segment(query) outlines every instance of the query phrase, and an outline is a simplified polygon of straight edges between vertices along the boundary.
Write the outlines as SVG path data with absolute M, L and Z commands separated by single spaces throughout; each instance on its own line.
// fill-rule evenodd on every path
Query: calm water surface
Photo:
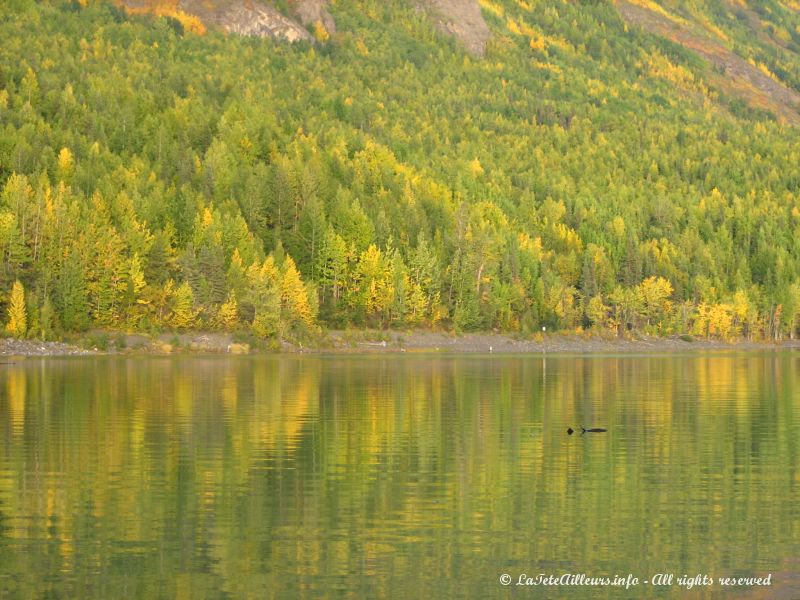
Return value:
M 800 353 L 796 352 L 665 356 L 581 357 L 502 356 L 180 357 L 27 359 L 0 369 L 0 598 L 525 598 L 800 598 Z M 632 588 L 526 588 L 499 584 L 504 572 L 516 582 L 520 575 L 583 573 L 593 577 L 634 575 L 642 582 L 656 574 L 773 577 L 771 588 L 722 589 L 639 586 Z M 608 427 L 608 433 L 566 436 L 567 426 Z

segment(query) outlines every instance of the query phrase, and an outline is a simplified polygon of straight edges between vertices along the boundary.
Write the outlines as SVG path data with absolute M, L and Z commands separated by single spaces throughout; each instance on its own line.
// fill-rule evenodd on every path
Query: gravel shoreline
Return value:
M 276 353 L 349 354 L 417 353 L 572 354 L 667 353 L 720 350 L 745 351 L 800 349 L 800 340 L 789 340 L 775 343 L 742 341 L 734 342 L 699 339 L 688 341 L 679 337 L 642 337 L 635 339 L 601 338 L 559 334 L 553 334 L 535 339 L 521 339 L 503 334 L 483 333 L 458 335 L 440 332 L 329 331 L 319 345 L 311 347 L 285 342 L 280 343 L 280 350 L 251 349 L 247 344 L 234 343 L 231 335 L 202 332 L 194 334 L 182 334 L 179 341 L 175 337 L 164 334 L 152 338 L 140 335 L 128 335 L 124 348 L 88 349 L 67 343 L 29 340 L 0 339 L 0 356 L 80 356 L 114 354 L 270 354 Z M 176 346 L 166 341 L 170 336 L 172 342 L 179 342 Z
M 0 339 L 0 356 L 62 356 L 85 355 L 95 354 L 95 352 L 78 347 L 73 345 L 60 342 L 50 342 L 31 340 L 8 339 Z
M 774 343 L 742 341 L 734 342 L 699 339 L 688 341 L 679 337 L 643 337 L 636 339 L 611 338 L 607 339 L 597 337 L 587 338 L 572 335 L 554 334 L 536 339 L 520 339 L 506 335 L 490 333 L 455 335 L 446 333 L 424 332 L 414 332 L 408 333 L 394 332 L 384 335 L 384 339 L 379 341 L 346 341 L 347 336 L 341 332 L 330 332 L 329 337 L 333 343 L 333 348 L 320 351 L 345 352 L 415 352 L 478 353 L 583 354 L 606 353 L 666 353 L 715 350 L 774 350 L 800 348 L 800 339 Z

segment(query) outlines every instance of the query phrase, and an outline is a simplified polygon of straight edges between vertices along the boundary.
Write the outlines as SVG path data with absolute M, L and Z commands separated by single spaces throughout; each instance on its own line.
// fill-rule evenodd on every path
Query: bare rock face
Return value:
M 490 35 L 490 30 L 482 15 L 478 0 L 419 0 L 419 7 L 429 14 L 437 28 L 444 33 L 456 37 L 471 54 L 478 56 L 484 56 Z
M 317 23 L 321 23 L 329 33 L 333 34 L 336 30 L 335 20 L 327 9 L 328 0 L 294 0 L 291 5 L 292 11 L 305 26 L 311 28 Z
M 335 32 L 335 21 L 327 9 L 328 0 L 293 0 L 290 4 L 291 12 L 297 19 L 285 15 L 278 11 L 269 0 L 180 0 L 181 9 L 198 16 L 204 21 L 231 33 L 248 36 L 269 37 L 290 42 L 305 41 L 315 41 L 311 32 L 317 23 L 321 23 L 329 34 Z
M 268 37 L 291 42 L 304 41 L 314 42 L 313 32 L 318 24 L 322 25 L 329 35 L 336 31 L 336 24 L 329 10 L 330 0 L 289 0 L 290 13 L 297 19 L 283 14 L 274 7 L 272 0 L 179 0 L 180 11 L 199 17 L 204 24 L 239 35 Z M 439 31 L 457 38 L 470 53 L 477 56 L 484 56 L 490 35 L 490 30 L 482 15 L 478 0 L 406 0 L 427 15 Z M 141 10 L 169 0 L 115 0 L 125 6 Z
M 231 33 L 248 36 L 267 37 L 284 40 L 289 42 L 306 41 L 313 41 L 313 36 L 303 27 L 295 21 L 283 15 L 273 7 L 255 2 L 240 1 L 232 3 L 215 15 L 214 21 L 225 30 Z M 195 4 L 193 1 L 186 4 Z
M 257 0 L 179 0 L 177 7 L 180 11 L 196 16 L 207 26 L 240 35 L 272 38 L 290 42 L 305 41 L 314 41 L 313 36 L 297 21 L 277 10 L 271 3 Z M 157 12 L 162 5 L 169 5 L 168 0 L 117 0 L 117 2 L 130 9 Z

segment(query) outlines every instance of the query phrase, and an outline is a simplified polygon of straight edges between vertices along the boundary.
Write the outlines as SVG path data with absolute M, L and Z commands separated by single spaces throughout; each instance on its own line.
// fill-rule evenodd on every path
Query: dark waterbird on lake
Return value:
M 601 428 L 591 428 L 587 429 L 581 426 L 581 434 L 590 433 L 594 433 L 607 432 L 607 429 Z M 571 435 L 576 431 L 569 427 L 567 430 L 568 435 Z

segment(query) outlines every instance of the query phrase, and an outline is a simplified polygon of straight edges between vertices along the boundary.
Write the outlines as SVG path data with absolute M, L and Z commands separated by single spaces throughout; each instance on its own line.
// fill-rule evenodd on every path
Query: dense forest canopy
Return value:
M 10 335 L 51 338 L 92 327 L 147 331 L 199 328 L 248 331 L 263 337 L 304 336 L 326 327 L 436 327 L 448 329 L 522 331 L 587 329 L 773 338 L 795 335 L 800 321 L 800 153 L 795 125 L 724 86 L 724 73 L 687 48 L 627 24 L 612 4 L 601 2 L 482 0 L 481 5 L 493 34 L 484 59 L 469 55 L 456 42 L 436 32 L 424 15 L 402 0 L 340 0 L 332 6 L 338 29 L 325 43 L 288 44 L 186 28 L 174 18 L 128 14 L 108 2 L 14 0 L 0 5 L 0 306 Z M 759 16 L 780 45 L 747 33 L 749 25 L 724 10 L 725 2 L 664 2 L 720 32 L 730 48 L 791 90 L 800 91 L 800 15 L 778 1 L 759 2 Z

